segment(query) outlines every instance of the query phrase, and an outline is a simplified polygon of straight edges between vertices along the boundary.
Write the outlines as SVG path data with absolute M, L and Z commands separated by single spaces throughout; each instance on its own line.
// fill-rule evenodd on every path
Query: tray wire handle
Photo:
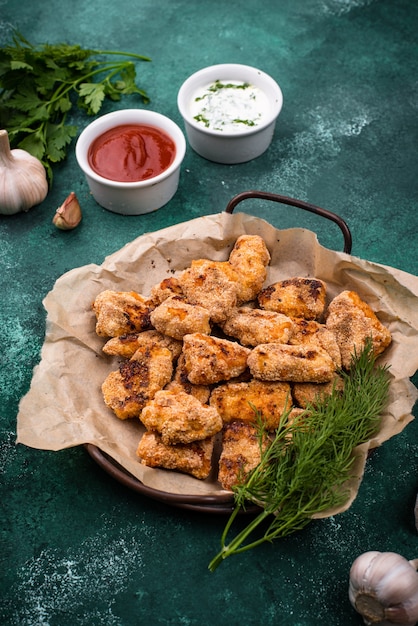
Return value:
M 278 194 L 254 190 L 250 190 L 238 194 L 230 200 L 225 210 L 228 213 L 232 213 L 234 209 L 241 201 L 252 198 L 269 200 L 303 209 L 321 216 L 336 223 L 342 232 L 344 239 L 344 252 L 350 254 L 352 249 L 352 236 L 349 228 L 345 221 L 335 213 L 303 201 Z

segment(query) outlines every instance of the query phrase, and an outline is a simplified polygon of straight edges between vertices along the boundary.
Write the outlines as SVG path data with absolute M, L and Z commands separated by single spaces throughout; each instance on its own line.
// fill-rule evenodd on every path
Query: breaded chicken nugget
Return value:
M 298 318 L 293 320 L 293 333 L 289 340 L 289 344 L 295 345 L 311 343 L 323 348 L 331 357 L 338 368 L 341 367 L 341 356 L 340 349 L 335 336 L 325 325 L 313 320 L 307 320 Z
M 259 235 L 242 235 L 237 239 L 229 257 L 229 262 L 239 275 L 239 286 L 238 303 L 241 304 L 255 299 L 257 295 L 262 288 L 267 276 L 267 267 L 270 261 L 270 254 L 264 240 Z
M 178 444 L 174 446 L 166 445 L 163 443 L 159 434 L 152 432 L 145 432 L 137 448 L 137 454 L 140 458 L 142 464 L 150 467 L 174 470 L 191 475 L 198 479 L 206 479 L 210 474 L 212 467 L 212 457 L 214 445 L 214 436 L 207 439 L 193 442 L 189 444 Z
M 243 373 L 247 367 L 247 358 L 250 353 L 249 349 L 240 345 L 236 342 L 198 333 L 194 333 L 185 336 L 183 340 L 183 353 L 185 360 L 185 367 L 189 381 L 195 384 L 199 384 L 208 385 L 237 377 Z
M 309 319 L 320 319 L 324 312 L 326 304 L 326 286 L 323 281 L 313 278 L 307 278 L 295 277 L 274 283 L 261 291 L 258 297 L 258 301 L 261 308 L 276 311 L 282 313 L 291 317 Z
M 151 309 L 146 300 L 143 296 L 133 291 L 127 292 L 122 292 L 109 290 L 105 290 L 98 295 L 93 303 L 92 307 L 97 319 L 96 324 L 96 334 L 102 337 L 114 337 L 130 333 L 143 331 L 151 328 L 150 315 Z
M 296 404 L 302 408 L 306 408 L 308 404 L 315 405 L 315 402 L 328 396 L 333 392 L 334 388 L 338 391 L 343 391 L 344 387 L 343 379 L 336 373 L 331 381 L 324 383 L 294 383 L 292 386 L 292 396 Z
M 138 417 L 147 402 L 153 398 L 156 392 L 163 388 L 171 379 L 173 370 L 172 353 L 165 347 L 154 346 L 150 348 L 139 348 L 130 360 L 122 363 L 117 371 L 110 372 L 102 385 L 102 391 L 105 403 L 115 414 L 118 418 L 123 419 Z
M 238 339 L 240 343 L 246 346 L 255 346 L 261 343 L 277 342 L 284 343 L 288 343 L 293 331 L 293 323 L 290 318 L 280 313 L 247 307 L 240 307 L 234 311 L 222 326 L 222 328 L 225 334 Z
M 239 278 L 237 273 L 229 262 L 221 262 L 202 259 L 192 261 L 191 266 L 185 270 L 179 278 L 182 290 L 188 301 L 192 304 L 200 305 L 209 311 L 211 320 L 216 323 L 222 323 L 226 319 L 230 312 L 237 304 L 239 284 Z
M 171 296 L 176 295 L 182 295 L 180 283 L 177 277 L 171 275 L 171 277 L 164 279 L 158 284 L 153 286 L 151 290 L 149 301 L 153 308 L 159 305 L 166 299 Z
M 248 382 L 234 383 L 230 382 L 219 385 L 211 392 L 210 405 L 217 409 L 224 423 L 228 423 L 238 419 L 245 422 L 255 423 L 257 418 L 255 411 L 259 411 L 267 430 L 273 430 L 279 426 L 282 415 L 291 408 L 292 401 L 290 384 L 283 382 L 266 382 L 253 379 Z
M 223 489 L 227 490 L 231 490 L 233 486 L 244 480 L 251 470 L 255 468 L 260 462 L 261 458 L 260 441 L 254 424 L 237 420 L 226 425 L 222 432 L 222 450 L 219 461 L 219 466 L 218 479 Z M 268 445 L 267 438 L 263 447 Z
M 251 374 L 257 379 L 269 381 L 310 382 L 327 382 L 332 379 L 335 371 L 335 364 L 329 354 L 322 349 L 309 344 L 303 345 L 293 345 L 273 343 L 261 344 L 252 350 L 247 361 Z
M 150 316 L 151 322 L 158 331 L 175 339 L 182 340 L 183 335 L 198 332 L 205 334 L 210 334 L 211 330 L 209 310 L 199 305 L 190 304 L 181 296 L 174 295 L 167 298 L 156 308 L 151 312 Z
M 174 359 L 178 358 L 182 349 L 182 342 L 167 336 L 161 333 L 156 330 L 152 329 L 140 333 L 123 335 L 109 339 L 103 347 L 103 352 L 108 355 L 119 356 L 130 359 L 136 351 L 141 347 L 145 348 L 155 346 L 166 347 L 171 351 Z
M 181 389 L 185 392 L 190 394 L 197 398 L 203 405 L 209 402 L 211 388 L 207 385 L 197 385 L 190 382 L 187 376 L 187 371 L 185 367 L 185 361 L 184 356 L 182 353 L 178 360 L 172 380 L 167 385 L 165 388 L 169 390 L 182 388 Z
M 372 340 L 373 351 L 375 355 L 381 354 L 390 344 L 392 339 L 389 329 L 382 324 L 368 304 L 362 300 L 356 292 L 346 290 L 337 295 L 330 303 L 327 311 L 326 326 L 335 336 L 340 349 L 343 367 L 349 370 L 355 350 L 358 355 L 364 348 L 368 339 Z
M 162 390 L 157 392 L 154 397 L 144 408 L 140 416 L 141 421 L 148 430 L 159 432 L 163 444 L 170 445 L 181 443 L 188 443 L 199 440 L 205 439 L 214 435 L 222 429 L 222 420 L 216 409 L 207 405 L 203 405 L 198 399 L 182 390 Z

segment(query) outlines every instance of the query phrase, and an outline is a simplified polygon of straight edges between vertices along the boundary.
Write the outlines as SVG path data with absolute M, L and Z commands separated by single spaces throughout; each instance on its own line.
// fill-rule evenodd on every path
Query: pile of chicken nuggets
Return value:
M 294 277 L 264 286 L 271 254 L 261 236 L 244 234 L 237 239 L 227 261 L 195 259 L 188 268 L 154 285 L 148 297 L 136 292 L 105 290 L 96 297 L 92 307 L 96 317 L 96 333 L 105 340 L 103 353 L 121 358 L 119 368 L 109 373 L 102 386 L 104 402 L 119 419 L 138 419 L 146 427 L 137 447 L 137 455 L 144 465 L 183 472 L 203 480 L 215 472 L 221 488 L 229 490 L 259 463 L 261 454 L 256 425 L 257 413 L 262 416 L 267 432 L 275 432 L 285 414 L 290 421 L 319 395 L 323 396 L 343 383 L 338 371 L 349 369 L 355 351 L 359 353 L 371 337 L 375 355 L 382 353 L 391 342 L 391 332 L 379 320 L 369 305 L 354 291 L 343 291 L 328 302 L 326 283 L 316 278 Z M 214 460 L 215 441 L 220 442 L 220 452 Z

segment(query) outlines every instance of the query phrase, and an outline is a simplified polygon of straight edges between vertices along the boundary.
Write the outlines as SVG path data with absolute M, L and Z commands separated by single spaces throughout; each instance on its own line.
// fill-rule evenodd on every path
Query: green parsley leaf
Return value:
M 27 135 L 20 141 L 19 145 L 20 149 L 25 150 L 40 160 L 41 160 L 45 152 L 45 145 L 43 137 L 40 133 L 33 133 Z
M 79 94 L 80 99 L 82 104 L 86 109 L 89 114 L 96 114 L 100 109 L 102 105 L 103 101 L 105 97 L 105 85 L 102 83 L 84 83 L 80 85 Z
M 10 66 L 10 68 L 13 70 L 24 69 L 32 70 L 33 68 L 28 64 L 24 62 L 20 61 L 11 61 Z
M 78 45 L 63 43 L 34 46 L 21 33 L 15 31 L 12 37 L 12 43 L 0 48 L 0 126 L 8 131 L 11 147 L 24 149 L 40 160 L 46 168 L 50 184 L 52 180 L 52 165 L 65 159 L 68 147 L 77 133 L 77 127 L 68 122 L 67 118 L 76 107 L 83 109 L 89 116 L 98 114 L 106 98 L 116 101 L 123 95 L 137 94 L 145 104 L 149 102 L 148 94 L 136 84 L 136 69 L 134 61 L 151 61 L 148 57 L 133 53 L 105 50 L 85 49 Z M 108 56 L 119 59 L 109 61 Z
M 76 135 L 77 133 L 77 127 L 68 125 L 63 128 L 61 125 L 51 124 L 47 125 L 46 139 L 47 143 L 46 148 L 52 162 L 60 162 L 65 156 L 66 149 Z

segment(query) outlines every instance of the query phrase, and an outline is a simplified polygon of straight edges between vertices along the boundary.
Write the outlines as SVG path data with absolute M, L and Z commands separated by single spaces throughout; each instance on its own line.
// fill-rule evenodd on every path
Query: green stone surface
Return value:
M 417 236 L 418 160 L 418 4 L 413 0 L 210 0 L 203 2 L 184 0 L 70 0 L 2 0 L 0 14 L 0 45 L 8 43 L 15 27 L 34 43 L 76 42 L 85 47 L 133 51 L 152 57 L 152 63 L 138 65 L 138 82 L 151 96 L 150 108 L 170 116 L 182 126 L 176 103 L 177 89 L 190 74 L 207 65 L 228 62 L 251 64 L 274 76 L 283 90 L 284 104 L 270 149 L 255 161 L 231 167 L 208 162 L 188 148 L 177 194 L 166 207 L 145 216 L 125 217 L 108 212 L 94 203 L 71 149 L 66 162 L 54 169 L 54 184 L 43 204 L 24 214 L 0 218 L 0 326 L 1 330 L 0 413 L 0 623 L 9 626 L 205 626 L 216 622 L 220 626 L 345 626 L 363 623 L 348 602 L 348 573 L 353 559 L 366 550 L 396 551 L 408 558 L 418 557 L 418 538 L 412 514 L 417 490 L 418 430 L 415 422 L 372 454 L 357 499 L 346 513 L 313 523 L 300 533 L 227 560 L 213 575 L 206 567 L 218 549 L 225 517 L 174 508 L 139 495 L 115 482 L 80 448 L 48 452 L 15 445 L 16 421 L 19 400 L 28 390 L 34 366 L 39 362 L 46 324 L 42 300 L 63 273 L 84 264 L 97 263 L 139 235 L 207 214 L 222 212 L 233 195 L 252 188 L 302 199 L 337 213 L 349 224 L 356 256 L 418 274 Z M 304 211 L 250 200 L 241 209 L 266 219 L 280 229 L 298 225 L 317 232 L 321 244 L 342 250 L 342 236 L 334 224 Z M 57 231 L 50 220 L 69 192 L 75 190 L 83 210 L 83 222 L 71 232 Z M 103 111 L 144 105 L 133 96 L 105 106 Z M 75 120 L 81 130 L 90 121 L 80 112 Z

